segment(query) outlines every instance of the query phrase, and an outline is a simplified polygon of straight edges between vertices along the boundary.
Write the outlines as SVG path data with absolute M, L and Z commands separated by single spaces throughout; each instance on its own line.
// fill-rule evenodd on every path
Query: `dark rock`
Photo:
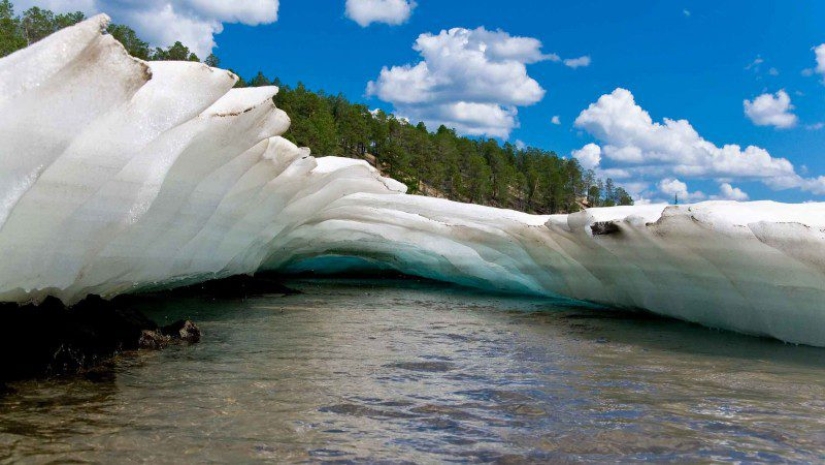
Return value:
M 140 349 L 155 350 L 160 350 L 167 347 L 171 338 L 152 330 L 143 330 L 138 343 Z
M 591 229 L 594 236 L 603 235 L 609 235 L 619 233 L 620 229 L 618 225 L 615 222 L 609 221 L 607 222 L 596 222 L 591 225 Z
M 159 349 L 166 347 L 172 339 L 163 333 L 158 325 L 143 315 L 136 307 L 134 299 L 124 298 L 107 301 L 99 297 L 90 297 L 71 307 L 66 307 L 59 299 L 48 298 L 38 305 L 0 304 L 0 323 L 4 330 L 0 340 L 0 382 L 32 377 L 69 375 L 88 372 L 106 363 L 116 354 L 144 348 Z M 178 329 L 175 339 L 182 340 L 184 334 L 187 342 L 198 342 L 201 333 L 193 323 L 189 322 Z
M 51 297 L 39 303 L 24 306 L 0 303 L 0 325 L 3 329 L 0 339 L 0 392 L 5 381 L 49 375 L 88 373 L 110 360 L 118 353 L 142 349 L 162 349 L 175 342 L 198 343 L 203 335 L 196 324 L 188 320 L 182 320 L 162 328 L 142 314 L 137 308 L 148 306 L 155 299 L 164 299 L 181 297 L 242 298 L 254 295 L 271 294 L 299 294 L 299 291 L 284 286 L 275 274 L 260 273 L 253 276 L 245 275 L 213 280 L 173 290 L 130 296 L 124 296 L 108 301 L 94 295 L 71 307 L 66 307 L 60 300 Z
M 173 340 L 177 340 L 190 343 L 196 343 L 200 341 L 202 333 L 197 325 L 190 320 L 180 320 L 172 324 L 161 328 L 161 333 L 167 337 L 169 337 Z

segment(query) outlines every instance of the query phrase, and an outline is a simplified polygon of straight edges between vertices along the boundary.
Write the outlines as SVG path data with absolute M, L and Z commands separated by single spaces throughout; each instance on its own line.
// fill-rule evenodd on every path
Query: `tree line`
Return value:
M 293 87 L 259 73 L 250 80 L 239 79 L 236 87 L 277 85 L 281 88 L 274 102 L 292 118 L 292 126 L 284 136 L 298 145 L 310 147 L 316 156 L 332 155 L 366 159 L 387 175 L 404 182 L 412 193 L 444 197 L 449 199 L 543 214 L 575 212 L 582 207 L 624 205 L 633 205 L 632 197 L 611 179 L 601 180 L 590 170 L 583 170 L 576 159 L 560 157 L 554 152 L 532 147 L 518 147 L 508 142 L 500 143 L 496 139 L 464 137 L 443 125 L 432 131 L 421 122 L 416 124 L 380 110 L 371 111 L 366 105 L 351 102 L 342 95 L 310 90 L 300 83 Z M 82 13 L 57 14 L 34 6 L 16 17 L 10 0 L 0 0 L 0 57 L 32 44 L 56 31 L 86 19 Z M 111 24 L 106 31 L 120 41 L 132 56 L 146 60 L 201 61 L 198 57 L 179 41 L 166 48 L 152 48 L 126 25 Z M 219 60 L 214 54 L 203 60 L 208 66 L 219 66 Z
M 583 170 L 576 159 L 559 157 L 556 153 L 533 147 L 518 147 L 508 142 L 500 143 L 494 139 L 464 137 L 443 125 L 432 131 L 421 122 L 415 124 L 380 110 L 370 110 L 366 105 L 351 102 L 341 94 L 333 95 L 321 91 L 313 92 L 300 83 L 293 87 L 284 84 L 277 78 L 269 79 L 260 71 L 252 80 L 239 80 L 238 87 L 276 85 L 281 88 L 274 102 L 292 118 L 292 126 L 284 136 L 299 145 L 311 147 L 315 155 L 332 155 L 367 159 L 388 175 L 405 183 L 412 193 L 443 196 L 450 199 L 519 210 L 534 213 L 560 213 L 577 211 L 583 206 L 631 205 L 634 199 L 611 179 L 602 182 L 591 170 Z

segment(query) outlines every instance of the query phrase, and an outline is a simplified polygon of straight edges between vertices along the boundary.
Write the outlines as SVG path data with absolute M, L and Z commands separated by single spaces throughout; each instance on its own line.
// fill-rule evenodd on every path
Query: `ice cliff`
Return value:
M 233 89 L 235 75 L 195 63 L 133 60 L 111 36 L 100 34 L 108 19 L 100 15 L 0 60 L 0 302 L 36 302 L 51 295 L 73 304 L 91 293 L 108 297 L 149 288 L 166 287 L 261 270 L 298 270 L 320 265 L 319 257 L 359 257 L 373 265 L 472 286 L 543 295 L 558 295 L 622 307 L 640 308 L 704 325 L 825 347 L 825 204 L 784 205 L 770 202 L 712 202 L 684 207 L 648 206 L 595 209 L 575 214 L 543 217 L 405 194 L 404 185 L 382 176 L 364 161 L 330 157 L 316 158 L 279 136 L 288 128 L 289 118 L 272 104 L 277 88 Z

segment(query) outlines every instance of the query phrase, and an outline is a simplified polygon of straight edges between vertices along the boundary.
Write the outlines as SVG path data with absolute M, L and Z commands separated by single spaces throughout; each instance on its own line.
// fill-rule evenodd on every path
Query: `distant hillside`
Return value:
M 289 114 L 294 123 L 285 136 L 299 145 L 311 147 L 316 156 L 332 155 L 367 159 L 385 174 L 408 184 L 409 192 L 535 213 L 562 213 L 576 211 L 583 206 L 631 205 L 633 201 L 628 193 L 609 179 L 605 181 L 597 179 L 592 171 L 584 171 L 575 159 L 563 159 L 554 153 L 531 147 L 520 149 L 509 143 L 501 144 L 493 139 L 461 137 L 448 127 L 428 128 L 422 123 L 414 124 L 380 111 L 370 111 L 367 106 L 350 102 L 343 96 L 310 91 L 300 83 L 294 88 L 283 84 L 277 79 L 270 80 L 260 72 L 253 80 L 239 82 L 239 86 L 279 85 L 281 90 L 275 100 L 277 105 Z

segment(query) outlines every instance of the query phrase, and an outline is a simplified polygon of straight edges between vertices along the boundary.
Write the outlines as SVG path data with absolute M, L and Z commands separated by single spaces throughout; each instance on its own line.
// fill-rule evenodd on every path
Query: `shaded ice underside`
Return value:
M 99 32 L 108 19 L 101 16 L 60 32 L 0 62 L 0 300 L 23 303 L 55 296 L 70 304 L 92 293 L 107 297 L 154 287 L 167 287 L 255 271 L 293 269 L 314 258 L 327 256 L 362 257 L 370 263 L 411 274 L 474 286 L 541 295 L 558 295 L 611 305 L 638 308 L 711 326 L 825 347 L 825 205 L 717 202 L 677 207 L 660 205 L 595 209 L 570 215 L 539 216 L 404 194 L 404 185 L 383 177 L 364 161 L 329 157 L 317 159 L 282 138 L 290 119 L 271 102 L 277 88 L 231 89 L 236 78 L 228 72 L 193 63 L 143 62 L 130 58 L 114 39 Z

